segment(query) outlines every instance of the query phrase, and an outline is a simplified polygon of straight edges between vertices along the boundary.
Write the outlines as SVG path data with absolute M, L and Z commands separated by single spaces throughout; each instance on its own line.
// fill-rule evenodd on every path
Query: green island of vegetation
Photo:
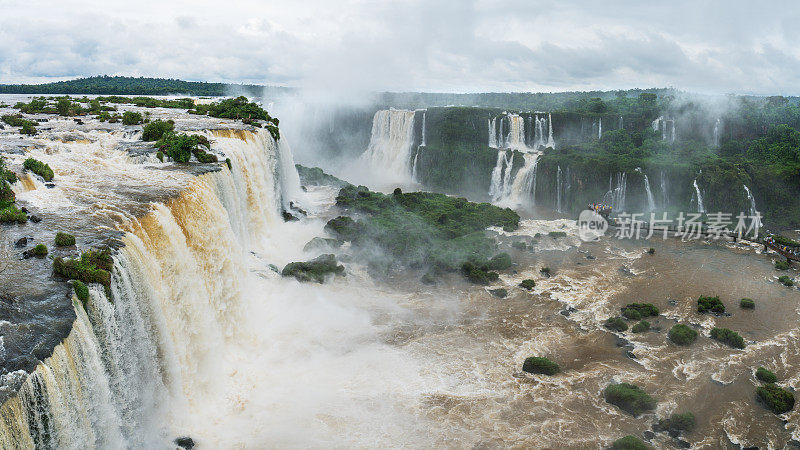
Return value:
M 639 438 L 633 435 L 628 435 L 613 442 L 610 448 L 613 450 L 648 450 L 652 448 Z
M 677 345 L 686 346 L 692 343 L 697 339 L 698 333 L 697 331 L 684 324 L 676 324 L 670 329 L 668 333 L 668 337 L 671 341 Z
M 714 327 L 710 332 L 710 337 L 733 348 L 742 349 L 746 346 L 743 338 L 736 332 L 726 328 L 720 328 Z
M 699 296 L 697 303 L 697 311 L 700 313 L 705 313 L 709 312 L 717 314 L 723 314 L 725 311 L 725 307 L 724 305 L 718 296 Z
M 310 261 L 304 262 L 292 262 L 286 265 L 280 273 L 284 276 L 293 276 L 300 282 L 314 281 L 318 283 L 323 283 L 327 274 L 341 275 L 344 271 L 344 266 L 338 264 L 335 255 L 331 254 L 323 254 Z
M 545 357 L 528 357 L 523 361 L 522 371 L 534 374 L 554 375 L 560 372 L 561 370 L 558 364 Z
M 618 407 L 622 410 L 636 417 L 645 412 L 654 410 L 657 403 L 655 399 L 638 387 L 634 385 L 626 383 L 621 383 L 617 384 L 612 384 L 606 387 L 603 392 L 604 399 L 609 403 Z

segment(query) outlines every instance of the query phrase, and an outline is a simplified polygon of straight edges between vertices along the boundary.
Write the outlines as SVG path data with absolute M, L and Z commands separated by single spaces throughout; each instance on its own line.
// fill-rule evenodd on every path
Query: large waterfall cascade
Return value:
M 697 179 L 694 179 L 693 183 L 693 187 L 695 191 L 693 195 L 693 203 L 696 203 L 697 212 L 702 213 L 706 212 L 702 194 L 697 182 Z
M 420 154 L 423 150 L 426 145 L 426 111 L 423 111 L 422 120 L 421 143 L 417 147 L 413 162 L 412 171 L 412 181 L 419 183 L 418 170 L 418 162 Z
M 627 184 L 627 173 L 621 172 L 616 174 L 616 178 L 609 177 L 609 191 L 604 195 L 603 203 L 610 205 L 613 211 L 617 212 L 620 211 L 625 211 L 626 204 Z
M 207 132 L 213 149 L 231 159 L 232 171 L 222 164 L 221 170 L 194 176 L 182 173 L 175 178 L 183 187 L 178 196 L 148 204 L 143 215 L 117 215 L 124 245 L 115 256 L 111 287 L 114 303 L 108 302 L 102 289 L 92 286 L 86 309 L 74 300 L 76 316 L 71 333 L 26 380 L 19 391 L 2 406 L 1 448 L 163 448 L 177 436 L 188 434 L 212 448 L 229 445 L 258 447 L 268 442 L 298 442 L 299 436 L 280 435 L 288 420 L 295 426 L 306 419 L 297 414 L 285 418 L 268 411 L 273 403 L 288 404 L 302 400 L 298 391 L 274 391 L 286 374 L 285 353 L 300 354 L 302 347 L 270 350 L 277 345 L 290 345 L 280 334 L 285 327 L 308 324 L 308 313 L 298 314 L 295 320 L 280 311 L 292 311 L 299 298 L 318 299 L 311 291 L 298 295 L 297 290 L 313 289 L 279 277 L 266 268 L 265 260 L 281 265 L 303 257 L 302 243 L 321 233 L 323 222 L 309 227 L 285 224 L 280 215 L 281 206 L 290 203 L 287 193 L 301 195 L 289 148 L 276 143 L 266 131 L 218 130 Z M 60 189 L 69 189 L 86 175 L 71 172 L 70 159 L 99 157 L 95 170 L 121 164 L 124 173 L 138 170 L 138 163 L 111 144 L 100 147 L 100 143 L 78 144 L 50 157 L 60 188 L 23 193 L 21 197 L 47 207 Z M 257 436 L 247 429 L 268 419 L 276 430 Z M 326 414 L 333 414 L 336 408 L 350 408 L 343 397 L 332 396 Z M 111 200 L 100 181 L 97 193 L 82 192 L 81 196 L 98 195 Z M 172 177 L 171 171 L 149 171 L 145 174 Z M 292 358 L 294 370 L 306 370 Z M 318 389 L 315 402 L 326 394 Z M 300 429 L 314 428 L 310 421 Z M 79 145 L 90 149 L 76 151 Z M 304 377 L 297 373 L 288 379 Z
M 370 141 L 368 147 L 361 157 L 369 169 L 380 172 L 384 175 L 395 178 L 402 177 L 406 179 L 412 175 L 412 154 L 414 143 L 414 127 L 415 111 L 392 109 L 378 111 L 374 114 Z
M 498 149 L 497 161 L 491 176 L 489 194 L 493 202 L 511 206 L 518 206 L 522 204 L 534 204 L 535 188 L 536 165 L 542 149 L 549 145 L 554 147 L 554 139 L 552 135 L 552 125 L 549 118 L 540 118 L 537 113 L 532 120 L 529 116 L 527 123 L 530 128 L 532 122 L 535 129 L 526 131 L 526 122 L 525 118 L 517 114 L 506 113 L 489 120 L 489 147 Z M 514 165 L 513 150 L 522 152 L 524 163 L 514 174 Z M 504 133 L 506 120 L 508 124 L 508 134 Z M 532 147 L 525 143 L 532 141 Z M 547 125 L 548 132 L 544 132 Z

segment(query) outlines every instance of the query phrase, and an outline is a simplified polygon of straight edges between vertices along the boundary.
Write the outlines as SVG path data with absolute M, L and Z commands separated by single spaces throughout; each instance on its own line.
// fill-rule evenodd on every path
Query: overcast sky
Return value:
M 355 89 L 466 92 L 499 91 L 555 91 L 669 86 L 702 93 L 800 94 L 800 1 L 707 1 L 546 1 L 523 0 L 483 1 L 432 0 L 418 1 L 285 0 L 277 1 L 162 1 L 140 0 L 121 2 L 0 0 L 0 83 L 41 82 L 101 74 L 165 77 L 195 80 L 287 85 L 345 91 Z

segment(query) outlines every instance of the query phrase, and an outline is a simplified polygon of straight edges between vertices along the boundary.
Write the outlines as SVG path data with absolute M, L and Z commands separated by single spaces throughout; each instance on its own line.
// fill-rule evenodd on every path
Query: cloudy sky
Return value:
M 670 86 L 702 93 L 800 94 L 800 3 L 791 0 L 766 2 L 740 1 L 547 1 L 525 0 L 481 1 L 435 0 L 379 1 L 349 0 L 213 1 L 82 1 L 0 0 L 0 83 L 41 82 L 101 74 L 167 77 L 195 80 L 288 85 L 342 91 L 353 89 L 441 91 L 450 92 L 511 91 L 555 91 Z

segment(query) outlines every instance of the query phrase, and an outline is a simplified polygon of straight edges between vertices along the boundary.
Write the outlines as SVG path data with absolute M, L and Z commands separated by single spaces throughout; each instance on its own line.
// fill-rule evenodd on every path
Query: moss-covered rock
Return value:
M 789 276 L 783 275 L 778 278 L 778 281 L 782 284 L 788 287 L 790 287 L 794 286 L 794 282 L 793 281 Z
M 686 346 L 691 344 L 696 340 L 698 335 L 697 331 L 684 324 L 677 324 L 672 327 L 668 333 L 668 336 L 671 341 L 677 345 Z
M 522 370 L 529 373 L 535 374 L 554 375 L 560 372 L 560 368 L 558 364 L 545 357 L 527 357 L 523 364 Z
M 550 268 L 546 266 L 545 266 L 540 269 L 540 273 L 544 276 L 546 277 L 550 277 L 552 274 L 552 272 Z
M 743 338 L 736 332 L 726 328 L 721 328 L 713 327 L 710 333 L 711 338 L 734 348 L 741 349 L 745 348 L 745 343 Z
M 660 312 L 659 309 L 652 304 L 648 303 L 633 303 L 627 305 L 621 309 L 621 312 L 624 317 L 631 320 L 639 320 L 639 319 L 651 316 L 658 316 Z
M 89 296 L 89 291 L 87 286 L 82 282 L 78 280 L 72 280 L 72 286 L 76 296 L 86 310 L 88 304 Z
M 324 254 L 312 260 L 305 262 L 293 262 L 286 265 L 280 273 L 284 276 L 293 276 L 300 282 L 314 281 L 322 284 L 328 274 L 340 274 L 344 272 L 344 266 L 337 264 L 336 257 L 332 254 Z
M 48 253 L 48 249 L 46 245 L 42 244 L 37 244 L 32 250 L 32 255 L 36 257 L 41 258 L 45 257 Z
M 777 383 L 777 377 L 774 373 L 763 367 L 759 367 L 756 371 L 755 375 L 758 380 L 765 383 Z
M 657 403 L 655 399 L 635 385 L 623 383 L 613 384 L 606 387 L 603 392 L 604 399 L 609 403 L 616 406 L 635 417 L 645 412 L 650 411 L 655 409 Z
M 67 246 L 71 246 L 75 245 L 76 241 L 75 237 L 73 235 L 63 232 L 57 232 L 54 242 L 56 246 L 61 247 Z
M 748 298 L 742 298 L 740 301 L 740 307 L 744 309 L 754 309 L 755 307 L 755 303 L 752 299 Z
M 325 230 L 329 232 L 339 239 L 346 241 L 354 241 L 363 235 L 363 227 L 357 222 L 348 216 L 339 216 L 330 220 L 329 220 L 325 226 Z
M 109 248 L 98 250 L 92 250 L 82 253 L 80 258 L 64 258 L 58 257 L 54 259 L 53 264 L 54 273 L 69 279 L 82 281 L 86 283 L 98 283 L 104 285 L 107 289 L 110 285 L 111 279 L 110 271 L 113 269 L 113 261 Z
M 775 269 L 783 271 L 783 270 L 787 270 L 791 267 L 790 266 L 789 262 L 782 260 L 776 260 L 774 264 L 775 268 Z
M 632 328 L 632 332 L 635 333 L 640 333 L 649 331 L 651 324 L 647 321 L 642 320 L 634 325 Z
M 534 289 L 536 285 L 535 280 L 529 279 L 525 279 L 518 285 L 526 290 L 530 290 Z
M 622 332 L 627 331 L 628 327 L 627 323 L 620 317 L 610 317 L 605 321 L 604 326 L 608 329 L 613 331 Z
M 613 450 L 648 450 L 652 448 L 647 445 L 639 438 L 632 435 L 628 435 L 624 437 L 617 440 L 612 443 L 611 448 Z
M 699 313 L 705 313 L 710 312 L 716 314 L 723 314 L 725 311 L 725 307 L 718 296 L 702 296 L 698 298 L 697 305 L 697 309 Z
M 759 387 L 758 387 L 756 392 L 759 399 L 766 408 L 777 414 L 782 414 L 792 410 L 795 402 L 794 395 L 789 391 L 780 387 L 773 383 L 768 383 Z
M 492 289 L 488 291 L 494 296 L 498 298 L 506 298 L 508 294 L 507 290 L 504 288 L 500 288 L 496 289 Z
M 29 158 L 24 161 L 23 166 L 26 169 L 40 176 L 47 182 L 53 181 L 54 176 L 53 171 L 48 164 L 44 163 L 33 158 Z
M 660 431 L 669 432 L 671 435 L 676 436 L 685 433 L 691 432 L 696 427 L 696 419 L 693 413 L 689 412 L 681 413 L 672 414 L 669 418 L 661 419 L 653 425 L 653 430 L 658 432 Z

